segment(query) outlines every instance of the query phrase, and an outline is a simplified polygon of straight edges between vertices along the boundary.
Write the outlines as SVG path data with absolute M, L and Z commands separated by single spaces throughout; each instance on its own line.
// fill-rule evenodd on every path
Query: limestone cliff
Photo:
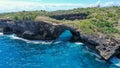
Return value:
M 6 34 L 13 34 L 13 33 L 20 37 L 32 40 L 53 40 L 57 39 L 60 34 L 66 30 L 70 30 L 73 35 L 74 35 L 71 40 L 72 41 L 78 40 L 80 37 L 77 37 L 80 35 L 78 31 L 75 29 L 71 27 L 63 25 L 55 24 L 49 22 L 43 21 L 36 22 L 34 21 L 16 21 L 12 23 L 8 22 L 1 22 L 1 24 L 3 27 L 3 33 Z
M 120 42 L 115 40 L 115 39 L 109 37 L 103 36 L 105 35 L 100 36 L 92 35 L 87 35 L 82 33 L 78 30 L 68 26 L 56 24 L 51 23 L 53 22 L 45 21 L 41 21 L 37 22 L 33 21 L 11 21 L 3 20 L 5 21 L 0 21 L 0 25 L 3 29 L 3 33 L 6 34 L 13 34 L 13 33 L 20 37 L 31 40 L 54 40 L 58 38 L 60 34 L 66 30 L 70 30 L 70 32 L 71 32 L 73 36 L 70 40 L 71 41 L 79 41 L 85 44 L 90 48 L 96 51 L 103 59 L 107 60 L 112 57 L 115 56 L 119 57 L 120 59 Z

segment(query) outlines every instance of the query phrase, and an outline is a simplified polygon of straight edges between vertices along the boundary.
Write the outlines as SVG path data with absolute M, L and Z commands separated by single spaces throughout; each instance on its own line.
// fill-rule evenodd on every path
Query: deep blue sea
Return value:
M 81 43 L 75 42 L 77 43 L 65 42 L 56 42 L 54 43 L 42 41 L 30 41 L 16 37 L 13 35 L 1 35 L 0 38 L 0 68 L 120 68 L 113 65 L 114 64 L 109 64 L 104 61 L 99 59 L 100 58 L 97 54 L 93 53 L 93 51 L 89 49 L 84 45 Z

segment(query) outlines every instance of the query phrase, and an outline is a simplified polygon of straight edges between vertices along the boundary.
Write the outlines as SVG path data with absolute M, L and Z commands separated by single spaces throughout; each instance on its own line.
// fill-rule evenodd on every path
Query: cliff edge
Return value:
M 37 22 L 33 21 L 26 20 L 28 21 L 20 21 L 4 20 L 0 20 L 0 25 L 2 29 L 3 27 L 3 33 L 6 34 L 15 34 L 20 37 L 31 40 L 54 40 L 58 38 L 60 34 L 64 32 L 66 30 L 70 30 L 70 32 L 71 32 L 73 36 L 70 40 L 70 41 L 74 41 L 74 42 L 78 41 L 83 43 L 89 47 L 90 48 L 97 52 L 103 59 L 107 60 L 114 56 L 116 56 L 120 58 L 120 42 L 112 38 L 102 35 L 98 36 L 94 35 L 88 35 L 84 34 L 80 31 L 72 27 L 66 26 L 67 25 L 53 24 L 52 22 L 48 21 L 41 21 Z

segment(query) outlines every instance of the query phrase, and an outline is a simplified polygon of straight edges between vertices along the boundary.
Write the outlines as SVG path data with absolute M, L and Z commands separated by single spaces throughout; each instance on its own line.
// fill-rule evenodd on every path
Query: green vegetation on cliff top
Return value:
M 98 34 L 100 32 L 104 34 L 112 36 L 120 40 L 119 37 L 120 39 L 120 7 L 106 7 L 102 8 L 79 8 L 71 10 L 61 10 L 52 12 L 42 11 L 44 10 L 38 11 L 26 11 L 18 12 L 10 13 L 0 14 L 0 18 L 9 18 L 13 20 L 35 20 L 39 21 L 42 20 L 49 21 L 53 23 L 65 24 L 79 29 L 84 33 L 89 34 Z M 64 18 L 61 20 L 60 18 L 60 20 L 53 17 L 51 16 L 60 16 L 60 15 Z M 81 14 L 83 18 L 84 17 L 86 18 L 84 18 L 78 19 L 78 16 L 79 18 Z M 69 17 L 74 18 L 76 19 L 70 20 Z M 74 15 L 74 14 L 78 14 L 77 17 L 75 16 Z M 67 16 L 67 18 L 64 16 L 68 15 L 70 16 Z M 87 16 L 84 16 L 85 14 Z

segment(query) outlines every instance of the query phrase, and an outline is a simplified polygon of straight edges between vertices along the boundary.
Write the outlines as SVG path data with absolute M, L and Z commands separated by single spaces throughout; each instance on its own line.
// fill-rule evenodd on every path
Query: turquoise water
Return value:
M 68 30 L 66 30 L 62 33 L 61 34 L 58 38 L 58 39 L 55 40 L 57 41 L 69 41 L 72 37 L 73 36 L 71 32 Z
M 12 37 L 14 36 L 0 36 L 0 68 L 97 68 L 109 68 L 110 65 L 103 61 L 98 61 L 96 56 L 89 51 L 88 50 L 86 47 L 80 44 L 68 42 L 63 42 L 52 44 L 49 43 L 51 42 L 41 42 L 37 43 L 29 42 L 19 39 L 15 38 Z

